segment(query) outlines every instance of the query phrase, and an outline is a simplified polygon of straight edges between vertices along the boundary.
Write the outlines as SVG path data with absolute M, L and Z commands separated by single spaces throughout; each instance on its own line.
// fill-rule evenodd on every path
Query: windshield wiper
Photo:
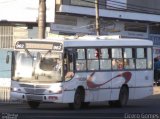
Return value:
M 49 50 L 45 53 L 44 57 L 48 55 L 50 52 L 51 54 L 51 50 Z
M 33 59 L 33 57 L 30 52 L 26 49 L 25 50 L 29 56 Z

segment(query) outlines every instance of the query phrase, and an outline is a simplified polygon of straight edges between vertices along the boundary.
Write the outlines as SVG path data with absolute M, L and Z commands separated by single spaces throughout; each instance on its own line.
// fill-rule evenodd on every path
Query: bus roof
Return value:
M 85 39 L 87 40 L 72 40 L 64 41 L 64 47 L 79 47 L 84 46 L 82 47 L 87 46 L 85 47 L 92 46 L 98 46 L 96 47 L 100 46 L 98 47 L 109 46 L 151 46 L 154 44 L 150 41 L 146 40 L 130 39 L 120 39 L 116 40 L 118 39 L 114 40 L 113 39 L 111 40 L 100 40 L 102 39 L 94 40 L 89 40 Z
M 64 44 L 64 47 L 93 47 L 91 46 L 96 47 L 96 46 L 98 47 L 109 46 L 107 47 L 112 46 L 153 46 L 153 42 L 149 40 L 145 39 L 141 39 L 127 38 L 110 38 L 102 36 L 103 37 L 88 36 L 90 37 L 77 37 L 79 38 L 72 37 L 67 38 L 57 37 L 50 39 L 29 39 L 29 40 L 27 39 L 22 40 L 24 41 L 28 42 L 26 41 L 42 42 L 60 42 Z M 19 41 L 23 41 L 21 40 L 19 40 Z
M 86 36 L 75 38 L 69 40 L 65 40 L 64 43 L 64 47 L 79 47 L 84 46 L 82 47 L 86 46 L 84 47 L 95 46 L 99 47 L 108 46 L 153 46 L 153 42 L 149 40 L 145 39 L 141 39 L 127 38 L 120 38 L 120 36 L 115 36 L 115 35 L 113 36 L 98 36 L 100 37 L 96 36 Z

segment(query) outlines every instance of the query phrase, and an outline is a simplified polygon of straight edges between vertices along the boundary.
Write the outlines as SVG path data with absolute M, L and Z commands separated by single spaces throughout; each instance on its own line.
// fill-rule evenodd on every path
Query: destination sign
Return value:
M 26 49 L 52 49 L 53 45 L 54 44 L 50 44 L 38 43 L 26 43 L 25 46 Z
M 17 43 L 16 41 L 15 49 L 33 49 L 46 50 L 50 50 L 61 51 L 62 49 L 62 43 L 54 42 L 38 42 L 32 41 L 34 42 L 30 41 L 18 41 Z

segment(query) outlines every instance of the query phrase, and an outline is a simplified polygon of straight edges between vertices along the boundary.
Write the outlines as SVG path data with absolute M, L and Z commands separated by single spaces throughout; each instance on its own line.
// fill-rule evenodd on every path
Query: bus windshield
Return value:
M 15 67 L 14 65 L 15 71 L 12 79 L 17 81 L 24 82 L 35 82 L 44 83 L 59 82 L 63 79 L 61 79 L 62 65 L 62 54 L 57 52 L 53 52 L 52 50 L 38 51 L 32 51 L 27 50 L 23 51 L 16 51 L 14 55 L 15 57 Z

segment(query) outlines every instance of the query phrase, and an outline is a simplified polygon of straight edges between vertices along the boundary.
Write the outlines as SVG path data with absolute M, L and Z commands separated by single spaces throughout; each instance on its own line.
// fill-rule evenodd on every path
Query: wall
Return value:
M 96 34 L 95 29 L 95 20 L 94 18 L 86 17 L 69 16 L 67 15 L 57 15 L 56 18 L 55 23 L 52 23 L 51 26 L 51 32 L 53 32 L 53 33 L 57 31 L 60 32 L 72 33 L 79 34 Z M 120 29 L 124 27 L 122 27 L 120 21 L 119 23 L 114 20 L 109 20 L 101 19 L 100 26 L 102 36 L 103 35 L 107 35 L 109 33 L 111 34 L 118 33 L 123 29 Z
M 51 24 L 51 32 L 57 34 L 57 31 L 60 34 L 65 34 L 66 32 L 66 36 L 68 34 L 78 34 L 76 35 L 83 34 L 91 34 L 95 35 L 96 34 L 95 29 L 95 18 L 85 17 L 70 16 L 68 15 L 58 16 L 57 14 L 55 23 Z M 148 38 L 147 25 L 148 24 L 144 24 L 146 27 L 146 31 L 144 32 L 140 32 L 136 31 L 136 29 L 132 31 L 125 31 L 125 23 L 128 23 L 124 21 L 111 20 L 107 19 L 102 19 L 101 17 L 100 24 L 101 35 L 121 35 L 123 37 L 141 38 Z M 129 23 L 133 25 L 131 26 L 134 27 L 132 28 L 137 27 L 137 29 L 139 29 L 138 26 L 140 26 L 140 23 L 136 25 L 136 23 L 130 22 Z

